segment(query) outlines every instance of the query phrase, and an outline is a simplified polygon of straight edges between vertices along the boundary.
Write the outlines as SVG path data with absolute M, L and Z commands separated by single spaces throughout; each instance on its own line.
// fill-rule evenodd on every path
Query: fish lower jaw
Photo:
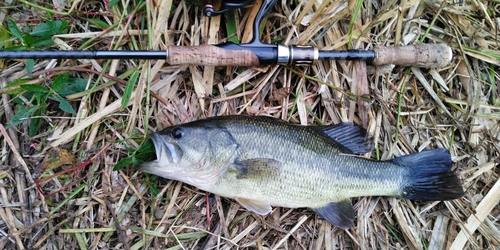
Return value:
M 217 193 L 212 191 L 218 191 L 214 187 L 221 175 L 221 173 L 214 171 L 206 173 L 193 171 L 195 172 L 181 171 L 183 172 L 175 172 L 175 175 L 172 176 L 172 180 L 173 179 L 180 181 L 208 192 Z
M 188 177 L 180 177 L 174 178 L 177 180 L 195 187 L 202 190 L 210 192 L 210 187 L 212 187 L 214 182 L 214 181 L 208 179 L 202 178 L 198 178 L 190 176 Z

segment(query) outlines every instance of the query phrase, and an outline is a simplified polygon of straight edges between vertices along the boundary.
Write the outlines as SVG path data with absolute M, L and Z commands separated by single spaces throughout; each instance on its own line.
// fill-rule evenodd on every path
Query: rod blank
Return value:
M 369 50 L 334 50 L 330 51 L 320 50 L 319 52 L 319 56 L 318 60 L 360 60 L 371 61 L 375 59 L 376 55 L 375 51 Z
M 156 59 L 154 60 L 162 59 L 166 59 L 166 51 L 141 50 L 133 51 L 112 50 L 108 51 L 102 50 L 78 50 L 80 51 L 72 50 L 24 50 L 2 50 L 0 53 L 0 59 Z

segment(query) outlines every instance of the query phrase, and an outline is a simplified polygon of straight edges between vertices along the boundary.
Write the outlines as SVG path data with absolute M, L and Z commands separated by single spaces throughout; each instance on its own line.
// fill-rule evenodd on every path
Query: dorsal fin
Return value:
M 322 133 L 331 139 L 340 149 L 346 153 L 353 154 L 361 154 L 373 151 L 374 147 L 372 138 L 367 131 L 363 128 L 352 123 L 340 123 L 340 124 L 325 126 L 313 126 L 313 130 L 314 129 Z

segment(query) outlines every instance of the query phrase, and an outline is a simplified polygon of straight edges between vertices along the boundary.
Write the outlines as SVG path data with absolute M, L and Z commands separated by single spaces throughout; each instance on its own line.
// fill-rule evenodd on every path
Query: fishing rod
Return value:
M 249 43 L 235 44 L 230 42 L 216 45 L 182 46 L 168 46 L 166 50 L 80 50 L 76 51 L 66 50 L 27 50 L 23 51 L 5 50 L 0 50 L 0 59 L 142 59 L 165 60 L 169 65 L 190 64 L 209 66 L 243 66 L 254 67 L 279 64 L 286 65 L 312 65 L 321 60 L 364 60 L 374 65 L 384 65 L 393 64 L 403 66 L 411 66 L 425 68 L 435 68 L 444 67 L 450 63 L 453 54 L 451 48 L 445 44 L 424 44 L 404 46 L 379 46 L 371 50 L 320 50 L 314 46 L 267 44 L 259 41 L 259 26 L 264 17 L 270 13 L 277 0 L 263 0 L 253 22 L 252 39 Z M 203 11 L 204 15 L 209 17 L 219 15 L 232 9 L 239 8 L 252 4 L 255 0 L 227 0 L 222 2 L 221 7 L 216 11 L 212 4 L 206 4 Z

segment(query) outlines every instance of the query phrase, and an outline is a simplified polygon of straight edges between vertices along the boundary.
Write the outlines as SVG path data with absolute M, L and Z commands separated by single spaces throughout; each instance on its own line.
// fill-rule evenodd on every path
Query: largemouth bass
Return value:
M 364 129 L 349 123 L 327 126 L 305 126 L 295 125 L 270 117 L 232 116 L 222 116 L 169 127 L 159 133 L 151 133 L 158 160 L 144 164 L 141 168 L 142 171 L 166 178 L 180 181 L 217 195 L 234 199 L 245 208 L 258 214 L 265 215 L 272 211 L 272 206 L 293 208 L 309 207 L 336 227 L 347 229 L 353 225 L 355 218 L 354 210 L 349 198 L 363 196 L 394 196 L 408 199 L 429 201 L 457 199 L 463 195 L 463 190 L 460 180 L 450 169 L 452 162 L 448 149 L 437 149 L 424 151 L 400 157 L 387 161 L 377 161 L 351 155 L 372 151 L 373 147 Z

